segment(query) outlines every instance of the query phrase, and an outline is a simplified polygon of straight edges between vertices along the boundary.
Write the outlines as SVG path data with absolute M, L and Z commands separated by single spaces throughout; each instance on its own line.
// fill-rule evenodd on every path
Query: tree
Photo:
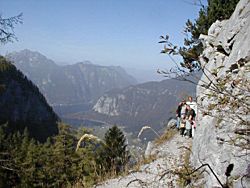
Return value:
M 3 18 L 0 14 L 0 44 L 5 44 L 9 42 L 14 42 L 12 41 L 17 40 L 16 35 L 15 37 L 14 29 L 17 24 L 21 24 L 23 23 L 22 18 L 23 13 L 19 14 L 19 15 L 8 18 Z
M 102 159 L 104 167 L 104 170 L 107 171 L 111 169 L 114 174 L 117 174 L 123 170 L 128 162 L 130 157 L 127 148 L 126 139 L 123 133 L 117 126 L 114 126 L 108 130 L 105 134 L 103 151 L 102 151 L 100 156 Z
M 67 183 L 71 183 L 75 181 L 76 177 L 72 169 L 76 164 L 75 163 L 76 161 L 74 159 L 76 140 L 73 134 L 72 135 L 71 127 L 67 125 L 63 124 L 59 124 L 59 133 L 58 135 L 54 137 L 53 152 L 52 154 L 53 156 L 54 161 L 49 161 L 52 163 L 48 165 L 54 166 L 53 167 L 53 173 L 52 175 L 54 176 L 52 180 L 54 181 L 52 185 L 61 187 L 62 186 L 67 185 Z
M 159 43 L 165 44 L 163 50 L 160 52 L 171 56 L 174 55 L 179 55 L 183 58 L 183 62 L 179 63 L 175 62 L 176 67 L 169 71 L 165 72 L 160 71 L 160 73 L 167 74 L 169 77 L 172 73 L 175 76 L 185 75 L 196 70 L 200 70 L 201 67 L 199 61 L 199 57 L 203 51 L 203 47 L 201 42 L 198 37 L 202 34 L 208 35 L 208 30 L 213 23 L 217 20 L 223 20 L 229 18 L 233 12 L 239 0 L 208 0 L 208 6 L 201 5 L 201 9 L 200 9 L 198 18 L 193 22 L 188 19 L 185 26 L 184 33 L 185 36 L 184 41 L 184 46 L 179 47 L 170 42 L 168 35 L 160 37 L 161 41 Z M 172 58 L 173 62 L 175 60 Z

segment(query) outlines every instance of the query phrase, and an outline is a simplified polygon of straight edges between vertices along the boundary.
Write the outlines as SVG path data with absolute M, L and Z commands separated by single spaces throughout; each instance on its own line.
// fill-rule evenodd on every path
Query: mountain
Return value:
M 57 122 L 59 120 L 57 116 L 52 109 L 47 103 L 45 98 L 43 96 L 39 91 L 39 89 L 18 70 L 17 70 L 15 66 L 2 57 L 0 57 L 0 126 L 5 127 L 8 132 L 12 132 L 18 130 L 22 132 L 26 126 L 31 136 L 41 141 L 45 141 L 48 137 L 54 135 L 58 133 Z
M 70 65 L 60 66 L 40 53 L 31 51 L 26 49 L 19 52 L 14 52 L 7 55 L 7 58 L 14 62 L 15 66 L 23 72 L 30 79 L 37 85 L 40 90 L 44 95 L 49 103 L 54 106 L 59 105 L 72 105 L 87 104 L 100 97 L 103 93 L 115 88 L 122 88 L 136 83 L 136 80 L 131 76 L 126 73 L 121 67 L 113 66 L 101 66 L 92 64 L 89 62 L 82 62 Z
M 175 112 L 178 102 L 187 96 L 191 95 L 195 97 L 195 91 L 196 85 L 186 82 L 182 82 L 178 80 L 174 79 L 168 79 L 158 82 L 149 82 L 141 84 L 130 86 L 126 88 L 113 90 L 106 93 L 98 99 L 93 107 L 91 112 L 85 113 L 83 114 L 79 113 L 71 115 L 71 118 L 80 119 L 92 119 L 96 120 L 110 124 L 117 124 L 125 127 L 127 131 L 133 131 L 138 130 L 145 125 L 149 125 L 158 130 L 163 127 L 170 117 L 175 116 Z

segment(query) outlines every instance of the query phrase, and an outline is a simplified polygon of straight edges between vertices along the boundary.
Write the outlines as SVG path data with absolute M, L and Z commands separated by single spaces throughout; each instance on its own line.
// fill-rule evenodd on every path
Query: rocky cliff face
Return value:
M 47 137 L 54 135 L 58 133 L 57 123 L 58 119 L 57 115 L 53 112 L 52 108 L 47 104 L 46 100 L 35 85 L 29 80 L 19 71 L 16 68 L 16 67 L 7 61 L 2 57 L 0 57 L 0 126 L 4 126 L 7 122 L 7 127 L 4 127 L 10 132 L 18 130 L 22 132 L 26 126 L 31 136 L 41 141 L 45 141 Z
M 170 117 L 175 116 L 175 111 L 176 106 L 181 99 L 189 95 L 195 96 L 195 86 L 194 84 L 178 81 L 174 79 L 170 79 L 159 82 L 149 82 L 128 87 L 123 89 L 115 90 L 106 93 L 98 99 L 97 103 L 94 105 L 93 110 L 96 115 L 95 119 L 103 118 L 99 120 L 106 121 L 109 123 L 116 123 L 124 126 L 127 128 L 132 128 L 129 130 L 136 130 L 140 129 L 143 125 L 148 125 L 152 126 L 158 130 L 160 128 L 166 123 Z
M 191 163 L 194 167 L 198 167 L 203 163 L 209 164 L 223 184 L 226 182 L 225 170 L 229 164 L 234 164 L 234 168 L 229 179 L 230 183 L 234 187 L 242 187 L 241 179 L 244 187 L 250 186 L 249 175 L 247 168 L 250 164 L 249 155 L 249 134 L 250 116 L 249 112 L 250 100 L 250 47 L 250 0 L 241 0 L 238 4 L 235 11 L 229 20 L 219 21 L 215 22 L 210 28 L 207 36 L 199 36 L 203 42 L 205 49 L 201 57 L 201 61 L 204 71 L 204 73 L 198 85 L 197 90 L 198 102 L 200 110 L 198 114 L 198 125 L 193 142 Z M 210 173 L 204 173 L 204 179 L 205 187 L 220 187 L 220 185 L 214 176 Z M 204 87 L 204 82 L 208 87 Z M 243 176 L 248 174 L 248 178 Z
M 7 58 L 13 61 L 17 68 L 21 70 L 24 74 L 36 84 L 44 95 L 50 104 L 55 105 L 59 105 L 79 104 L 88 103 L 93 100 L 101 96 L 103 93 L 115 88 L 122 88 L 130 85 L 136 83 L 135 79 L 126 73 L 121 67 L 109 66 L 101 66 L 92 64 L 88 62 L 77 63 L 72 65 L 60 66 L 56 64 L 51 60 L 39 53 L 28 50 L 23 50 L 19 52 L 14 52 L 7 55 Z

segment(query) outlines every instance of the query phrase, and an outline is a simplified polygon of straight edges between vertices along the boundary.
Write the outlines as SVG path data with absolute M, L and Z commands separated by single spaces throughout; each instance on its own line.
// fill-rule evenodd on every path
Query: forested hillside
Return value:
M 40 92 L 38 88 L 19 71 L 17 70 L 15 66 L 8 61 L 4 57 L 0 57 L 0 84 L 1 88 L 0 95 L 0 124 L 2 127 L 5 123 L 4 129 L 8 132 L 14 132 L 18 131 L 22 132 L 26 127 L 29 132 L 31 136 L 41 141 L 46 141 L 47 137 L 54 135 L 58 133 L 57 122 L 59 120 L 57 116 L 52 109 L 48 104 L 43 96 Z

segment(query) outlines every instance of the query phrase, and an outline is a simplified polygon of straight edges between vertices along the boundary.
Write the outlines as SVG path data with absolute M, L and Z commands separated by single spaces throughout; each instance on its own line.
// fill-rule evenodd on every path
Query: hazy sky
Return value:
M 0 54 L 4 55 L 8 52 L 17 51 L 24 49 L 28 49 L 40 52 L 56 62 L 73 63 L 81 61 L 88 60 L 96 64 L 109 65 L 119 65 L 125 67 L 132 67 L 142 69 L 154 69 L 168 67 L 169 59 L 165 56 L 160 54 L 162 45 L 158 43 L 160 35 L 169 34 L 171 39 L 178 44 L 182 44 L 183 38 L 182 30 L 188 17 L 192 20 L 197 17 L 200 7 L 189 4 L 196 0 L 0 0 L 0 12 L 3 17 L 8 17 L 23 13 L 23 24 L 16 27 L 15 32 L 19 41 L 2 46 L 0 46 Z

